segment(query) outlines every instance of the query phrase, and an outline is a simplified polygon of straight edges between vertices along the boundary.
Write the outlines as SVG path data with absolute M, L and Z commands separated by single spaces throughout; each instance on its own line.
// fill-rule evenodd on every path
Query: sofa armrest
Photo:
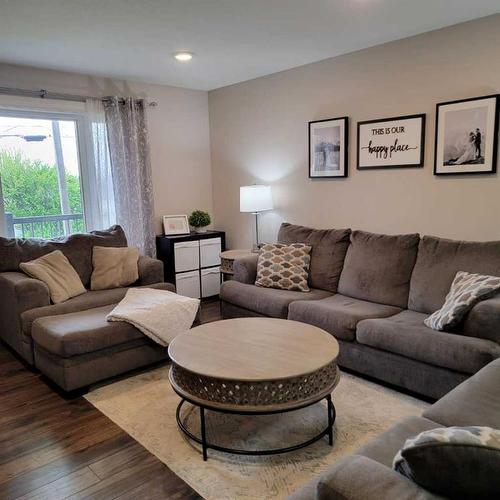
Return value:
M 140 286 L 164 282 L 164 267 L 162 261 L 145 256 L 140 256 L 138 262 L 138 267 L 139 279 L 137 283 Z
M 254 284 L 256 279 L 257 273 L 257 267 L 258 253 L 251 255 L 235 259 L 233 265 L 233 270 L 234 274 L 233 277 L 236 281 L 247 284 Z
M 500 294 L 489 299 L 481 301 L 475 305 L 467 315 L 463 325 L 463 334 L 469 336 L 478 337 L 490 340 L 500 344 Z
M 346 500 L 377 500 L 383 498 L 389 500 L 435 500 L 441 498 L 422 488 L 409 479 L 390 468 L 365 456 L 357 455 L 350 455 L 338 461 L 319 477 L 316 490 L 316 500 L 339 499 Z
M 4 272 L 0 274 L 0 304 L 3 306 L 4 312 L 15 312 L 19 314 L 27 310 L 43 306 L 50 305 L 50 299 L 49 290 L 46 284 L 39 280 L 32 278 L 21 272 Z
M 44 306 L 50 305 L 50 300 L 49 291 L 47 285 L 41 281 L 29 277 L 25 274 L 20 272 L 2 272 L 0 276 L 0 337 L 27 360 L 29 363 L 33 364 L 31 346 L 26 346 L 22 336 L 20 315 L 25 311 Z

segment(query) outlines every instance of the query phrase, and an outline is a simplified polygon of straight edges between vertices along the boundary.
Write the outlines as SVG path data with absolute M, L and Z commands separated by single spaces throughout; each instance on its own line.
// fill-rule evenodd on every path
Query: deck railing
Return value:
M 52 238 L 85 231 L 85 224 L 83 214 L 75 214 L 55 215 L 24 217 L 16 217 L 12 214 L 6 213 L 6 219 L 7 233 L 9 237 L 26 238 L 32 237 L 41 238 Z

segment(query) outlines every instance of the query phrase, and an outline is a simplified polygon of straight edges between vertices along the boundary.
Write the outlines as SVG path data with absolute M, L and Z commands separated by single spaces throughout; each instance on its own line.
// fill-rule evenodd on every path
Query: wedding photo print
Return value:
M 498 95 L 493 95 L 437 104 L 436 115 L 436 143 L 434 172 L 436 175 L 451 174 L 496 173 L 496 161 L 498 134 Z
M 342 117 L 340 118 L 328 119 L 309 122 L 309 178 L 322 178 L 347 177 L 348 131 L 348 117 Z

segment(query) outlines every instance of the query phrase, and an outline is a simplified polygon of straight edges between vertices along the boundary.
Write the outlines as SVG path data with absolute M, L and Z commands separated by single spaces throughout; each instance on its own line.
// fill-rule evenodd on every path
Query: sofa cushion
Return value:
M 500 344 L 500 295 L 496 296 L 477 303 L 466 316 L 462 326 L 462 332 L 464 335 L 492 340 Z
M 362 231 L 353 231 L 351 235 L 351 244 L 348 249 L 338 288 L 339 293 L 363 300 L 405 308 L 407 308 L 410 279 L 416 258 L 419 240 L 419 234 L 395 235 L 387 235 L 370 233 Z
M 365 456 L 382 464 L 388 467 L 392 467 L 394 457 L 403 446 L 406 440 L 421 433 L 422 432 L 440 427 L 440 425 L 430 419 L 418 416 L 411 416 L 400 421 L 372 439 L 354 452 L 358 455 Z
M 400 473 L 426 489 L 453 498 L 485 499 L 498 497 L 500 490 L 500 431 L 488 427 L 471 426 L 467 427 L 453 427 L 439 428 L 425 431 L 407 440 L 402 448 L 394 458 L 393 468 Z
M 445 367 L 463 373 L 474 373 L 491 361 L 500 357 L 500 346 L 492 341 L 433 330 L 424 325 L 424 320 L 427 315 L 413 311 L 407 310 L 391 317 L 383 319 L 370 319 L 359 322 L 356 333 L 356 339 L 359 343 L 394 353 L 437 366 Z
M 79 276 L 66 257 L 59 249 L 52 252 L 32 261 L 20 263 L 20 269 L 29 276 L 43 282 L 47 285 L 52 302 L 56 304 L 62 302 L 86 292 Z
M 357 323 L 361 320 L 368 318 L 379 318 L 394 315 L 402 310 L 399 308 L 365 301 L 344 296 L 339 293 L 330 297 L 314 301 L 298 301 L 290 304 L 288 314 L 288 319 L 300 321 L 317 326 L 329 332 L 337 338 L 344 340 L 351 341 L 355 339 L 355 331 Z
M 31 331 L 33 323 L 37 318 L 66 314 L 117 303 L 122 300 L 129 288 L 117 288 L 115 289 L 96 291 L 88 291 L 81 295 L 68 300 L 66 302 L 37 308 L 26 311 L 21 314 L 21 320 L 23 335 L 26 337 L 31 337 Z M 146 286 L 150 288 L 175 291 L 175 287 L 169 283 L 159 283 Z
M 469 426 L 474 425 L 485 426 L 500 429 L 500 359 L 497 359 L 486 366 L 470 378 L 459 385 L 435 403 L 422 414 L 426 417 L 433 420 L 444 426 Z
M 231 280 L 222 284 L 220 291 L 220 298 L 225 301 L 254 312 L 267 316 L 286 319 L 288 314 L 288 307 L 291 302 L 298 300 L 313 300 L 322 299 L 332 294 L 323 290 L 311 289 L 310 292 L 300 292 L 259 287 L 250 284 L 246 284 Z
M 106 306 L 62 315 L 39 318 L 34 322 L 32 330 L 32 338 L 36 344 L 52 354 L 63 357 L 68 357 L 90 353 L 142 338 L 143 334 L 129 323 L 125 322 L 109 322 L 105 319 L 115 306 Z
M 283 223 L 280 228 L 278 235 L 278 242 L 283 244 L 298 243 L 304 243 L 312 247 L 309 278 L 308 282 L 310 287 L 326 290 L 335 293 L 337 290 L 339 280 L 349 242 L 350 229 L 336 229 L 320 230 L 287 223 Z
M 92 246 L 123 247 L 128 245 L 123 229 L 119 226 L 113 226 L 106 231 L 96 231 L 86 234 L 75 234 L 65 237 L 53 239 L 40 239 L 0 238 L 0 272 L 9 271 L 19 271 L 19 263 L 30 261 L 56 250 L 61 250 L 68 259 L 79 275 L 85 287 L 89 284 L 92 271 Z
M 445 239 L 429 236 L 424 236 L 420 243 L 417 259 L 411 279 L 408 308 L 420 312 L 429 314 L 439 309 L 443 304 L 452 282 L 458 271 L 496 276 L 500 276 L 500 241 L 482 242 L 468 242 Z

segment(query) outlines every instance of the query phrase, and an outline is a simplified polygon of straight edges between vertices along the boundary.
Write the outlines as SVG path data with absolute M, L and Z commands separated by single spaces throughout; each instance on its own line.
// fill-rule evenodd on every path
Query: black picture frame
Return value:
M 308 177 L 311 179 L 329 179 L 344 178 L 348 177 L 348 160 L 349 138 L 349 117 L 345 116 L 341 117 L 310 121 L 308 123 Z M 312 153 L 311 149 L 312 145 L 312 129 L 315 124 L 329 122 L 343 122 L 343 131 L 344 131 L 342 140 L 344 145 L 344 153 L 342 156 L 344 168 L 339 175 L 313 175 L 313 168 Z
M 480 96 L 443 102 L 436 104 L 435 129 L 434 154 L 434 168 L 433 173 L 437 176 L 447 176 L 451 175 L 455 176 L 468 175 L 482 175 L 495 174 L 497 171 L 497 160 L 498 146 L 500 103 L 500 94 L 492 94 L 490 95 Z M 494 99 L 495 103 L 494 121 L 493 128 L 493 139 L 491 159 L 491 170 L 461 171 L 452 171 L 448 172 L 438 171 L 438 152 L 440 140 L 439 134 L 440 128 L 440 124 L 439 120 L 440 114 L 440 108 L 447 106 L 468 102 L 485 100 L 488 99 Z
M 393 117 L 363 121 L 357 122 L 357 162 L 356 164 L 357 170 L 375 170 L 401 168 L 421 168 L 424 166 L 425 154 L 425 141 L 426 119 L 426 113 L 421 113 L 419 114 L 405 115 Z M 378 123 L 382 124 L 387 122 L 396 121 L 414 120 L 417 119 L 421 119 L 420 138 L 418 142 L 418 146 L 420 149 L 419 161 L 417 163 L 389 165 L 385 164 L 365 166 L 360 165 L 360 137 L 361 127 L 365 125 L 372 125 Z

